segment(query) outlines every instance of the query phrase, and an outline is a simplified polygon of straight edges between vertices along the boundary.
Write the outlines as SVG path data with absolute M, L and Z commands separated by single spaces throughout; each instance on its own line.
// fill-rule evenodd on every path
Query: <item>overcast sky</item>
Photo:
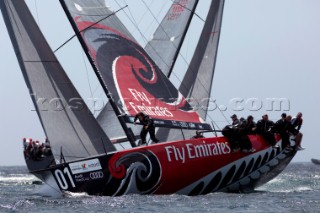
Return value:
M 295 116 L 300 110 L 303 114 L 304 122 L 302 129 L 304 136 L 302 145 L 308 149 L 297 154 L 293 161 L 297 162 L 308 161 L 312 158 L 319 158 L 320 142 L 318 138 L 319 124 L 317 120 L 320 102 L 319 92 L 320 88 L 320 62 L 319 58 L 320 42 L 319 12 L 320 0 L 226 0 L 217 64 L 215 72 L 212 97 L 224 112 L 224 116 L 218 110 L 210 112 L 210 116 L 221 127 L 226 124 L 224 117 L 228 118 L 234 113 L 244 117 L 252 113 L 257 121 L 263 113 L 268 113 L 270 118 L 276 121 L 282 112 L 275 106 L 271 110 L 270 99 L 282 99 L 284 104 L 281 109 Z M 0 83 L 0 96 L 1 100 L 0 113 L 0 129 L 2 144 L 0 151 L 0 165 L 25 165 L 22 153 L 22 137 L 29 137 L 40 140 L 45 138 L 36 113 L 32 111 L 33 107 L 8 35 L 1 15 L 0 28 L 0 56 L 1 60 Z M 55 49 L 73 34 L 61 7 L 57 0 L 40 1 L 36 0 L 27 0 L 28 4 L 51 46 Z M 86 94 L 90 98 L 90 87 L 95 96 L 99 98 L 101 94 L 96 89 L 95 81 L 91 75 L 88 79 L 86 68 L 87 64 L 76 39 L 57 53 L 60 60 L 72 80 L 81 82 L 80 93 Z M 197 42 L 193 35 L 199 32 L 200 27 L 193 27 L 194 34 L 189 34 L 186 39 L 186 44 L 182 51 L 187 59 L 193 55 L 189 52 Z M 205 19 L 208 4 L 208 0 L 200 0 L 198 14 Z M 140 0 L 135 1 L 131 10 L 142 16 L 146 16 Z M 153 2 L 153 7 L 160 7 L 164 4 L 157 0 Z M 201 26 L 201 20 L 195 18 L 194 22 L 196 26 Z M 171 80 L 178 82 L 179 74 L 175 74 Z M 177 65 L 178 69 L 185 69 L 185 65 Z M 124 20 L 126 25 L 130 25 L 130 21 Z M 252 101 L 257 105 L 251 106 Z M 149 28 L 144 31 L 149 36 L 147 32 Z

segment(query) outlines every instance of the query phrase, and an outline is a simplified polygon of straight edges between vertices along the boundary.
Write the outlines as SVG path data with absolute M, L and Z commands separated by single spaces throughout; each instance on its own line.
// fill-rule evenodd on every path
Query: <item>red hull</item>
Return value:
M 86 192 L 90 194 L 114 196 L 133 193 L 142 194 L 174 194 L 174 193 L 191 195 L 202 194 L 217 191 L 243 191 L 247 189 L 252 189 L 270 180 L 280 173 L 295 155 L 295 151 L 275 149 L 266 144 L 264 140 L 259 136 L 250 136 L 253 147 L 256 151 L 253 153 L 245 153 L 240 151 L 232 152 L 230 146 L 225 137 L 219 137 L 188 140 L 155 144 L 149 146 L 130 149 L 79 161 L 65 164 L 61 164 L 47 170 L 46 176 L 43 171 L 39 172 L 34 171 L 33 173 L 45 181 L 50 180 L 47 176 L 51 173 L 53 176 L 58 188 L 63 191 Z

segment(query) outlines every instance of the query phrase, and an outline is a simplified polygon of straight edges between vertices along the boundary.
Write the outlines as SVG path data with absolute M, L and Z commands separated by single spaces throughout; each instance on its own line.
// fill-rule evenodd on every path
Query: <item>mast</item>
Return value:
M 174 56 L 173 58 L 173 62 L 172 62 L 171 66 L 167 75 L 168 79 L 170 77 L 173 70 L 175 64 L 180 52 L 182 46 L 191 23 L 193 17 L 195 13 L 195 11 L 197 7 L 199 0 L 196 0 L 196 1 L 193 8 L 192 8 L 190 16 L 189 16 L 187 24 L 182 35 L 182 37 L 180 41 Z
M 89 50 L 86 45 L 85 42 L 78 31 L 78 29 L 76 25 L 73 21 L 72 16 L 71 14 L 67 8 L 67 6 L 63 0 L 59 0 L 61 4 L 63 9 L 67 16 L 73 28 L 76 33 L 78 39 L 92 67 L 99 81 L 115 113 L 116 114 L 121 126 L 123 129 L 132 147 L 136 147 L 135 140 L 135 138 L 131 130 L 127 125 L 124 119 L 123 118 L 121 113 L 119 109 L 115 103 L 107 88 L 105 83 L 98 69 L 95 65 L 93 58 L 89 55 Z

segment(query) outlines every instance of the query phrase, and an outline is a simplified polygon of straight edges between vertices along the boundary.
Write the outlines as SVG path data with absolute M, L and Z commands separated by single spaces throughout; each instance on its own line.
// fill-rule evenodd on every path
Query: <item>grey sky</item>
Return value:
M 304 123 L 302 130 L 304 134 L 303 144 L 307 149 L 297 154 L 293 161 L 309 161 L 311 157 L 320 158 L 319 151 L 320 145 L 317 141 L 317 114 L 320 103 L 319 90 L 320 72 L 318 72 L 320 65 L 319 55 L 320 45 L 319 11 L 320 1 L 316 0 L 226 0 L 221 37 L 212 95 L 218 105 L 223 105 L 228 108 L 224 113 L 228 119 L 233 112 L 245 117 L 251 113 L 257 121 L 263 113 L 268 113 L 271 119 L 276 120 L 280 117 L 281 111 L 269 111 L 268 98 L 284 98 L 290 102 L 290 110 L 286 113 L 294 115 L 299 111 L 303 111 Z M 21 139 L 26 136 L 43 141 L 44 137 L 36 112 L 32 111 L 33 107 L 8 35 L 1 16 L 0 27 L 0 56 L 1 60 L 0 87 L 1 108 L 0 113 L 1 122 L 0 123 L 2 146 L 0 150 L 0 165 L 24 165 Z M 73 33 L 58 2 L 54 0 L 41 1 L 37 0 L 27 0 L 28 4 L 33 12 L 50 44 L 54 49 L 70 37 Z M 80 82 L 80 92 L 90 97 L 90 90 L 87 84 L 88 79 L 84 61 L 84 57 L 76 39 L 58 52 L 59 59 L 72 79 Z M 189 58 L 193 55 L 189 52 L 196 43 L 192 33 L 187 36 L 183 52 L 185 58 Z M 219 111 L 215 110 L 209 114 L 221 127 L 227 123 Z M 209 1 L 200 0 L 198 14 L 205 18 Z M 261 110 L 255 111 L 247 104 L 248 100 L 259 100 L 262 104 Z M 146 9 L 141 10 L 142 5 L 140 0 L 136 0 L 133 5 L 137 8 L 131 10 L 143 16 Z M 178 82 L 179 70 L 185 70 L 186 65 L 180 60 L 173 81 Z M 97 86 L 91 74 L 89 78 L 94 95 L 100 97 L 99 91 L 94 90 Z M 164 4 L 159 1 L 154 1 L 153 7 L 159 7 Z M 233 100 L 241 100 L 245 101 L 235 107 Z M 243 106 L 245 110 L 241 111 L 234 111 L 238 106 Z M 201 25 L 201 21 L 195 17 L 195 25 Z M 194 27 L 191 32 L 199 32 L 199 27 Z M 148 39 L 148 30 L 143 29 Z M 139 41 L 139 35 L 136 31 L 135 35 Z M 131 24 L 127 19 L 126 22 L 127 26 Z M 147 27 L 152 22 L 146 22 Z M 123 5 L 123 1 L 119 1 Z

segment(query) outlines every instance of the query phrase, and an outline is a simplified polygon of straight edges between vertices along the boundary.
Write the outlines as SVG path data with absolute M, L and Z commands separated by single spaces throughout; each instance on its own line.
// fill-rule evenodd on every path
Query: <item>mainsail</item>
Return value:
M 9 32 L 23 75 L 42 125 L 46 135 L 49 138 L 53 152 L 57 156 L 62 152 L 66 161 L 69 161 L 116 150 L 97 122 L 83 101 L 56 58 L 37 25 L 24 1 L 20 0 L 1 0 L 0 5 L 3 16 Z
M 189 25 L 193 16 L 193 14 L 198 3 L 198 0 L 175 0 L 172 4 L 164 18 L 155 32 L 151 41 L 149 41 L 145 48 L 145 50 L 154 61 L 164 74 L 169 77 L 175 61 L 180 49 Z M 117 122 L 118 120 L 109 103 L 108 103 L 99 114 L 97 118 L 99 123 L 110 138 L 115 138 L 120 136 L 124 136 L 125 134 L 121 127 Z M 137 134 L 140 129 L 138 130 L 134 127 L 130 126 L 133 131 Z M 129 34 L 128 30 L 126 33 Z
M 151 116 L 155 121 L 155 126 L 164 126 L 174 128 L 199 129 L 211 129 L 210 125 L 204 124 L 198 114 L 194 112 L 183 96 L 181 95 L 141 46 L 135 42 L 116 16 L 106 7 L 103 1 L 69 0 L 60 0 L 84 48 L 89 54 L 96 72 L 97 76 L 103 78 L 102 86 L 112 93 L 113 101 L 124 115 L 122 115 L 126 122 L 133 122 L 133 117 L 137 112 L 142 111 Z
M 198 3 L 198 0 L 175 0 L 164 18 L 156 30 L 151 41 L 149 41 L 145 48 L 146 51 L 165 75 L 169 77 L 183 42 L 190 23 L 192 19 L 193 15 Z

